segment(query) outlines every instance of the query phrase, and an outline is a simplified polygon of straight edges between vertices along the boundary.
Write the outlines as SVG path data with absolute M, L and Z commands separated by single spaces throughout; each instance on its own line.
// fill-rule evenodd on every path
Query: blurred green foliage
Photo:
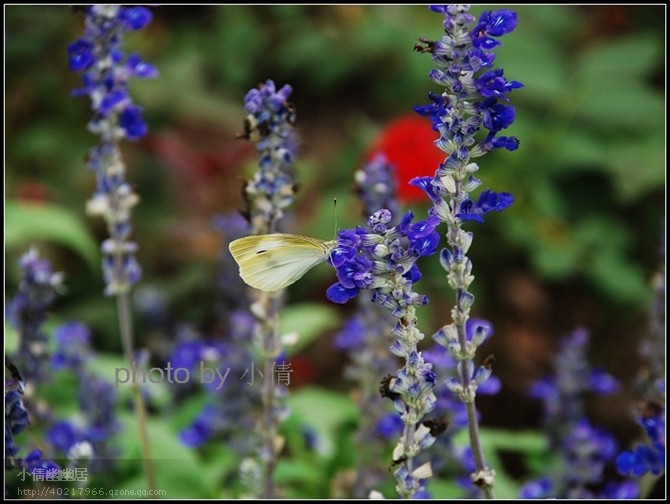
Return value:
M 328 239 L 335 228 L 332 198 L 337 196 L 339 228 L 359 224 L 359 208 L 349 189 L 364 151 L 389 119 L 410 112 L 413 105 L 425 103 L 436 87 L 429 79 L 430 57 L 411 52 L 417 37 L 437 38 L 442 34 L 440 17 L 422 6 L 236 6 L 165 6 L 153 8 L 156 18 L 146 31 L 127 37 L 128 52 L 138 51 L 161 70 L 160 79 L 132 83 L 136 103 L 144 107 L 152 137 L 124 147 L 130 180 L 143 198 L 134 219 L 145 283 L 158 285 L 167 293 L 174 321 L 185 320 L 207 327 L 214 315 L 213 275 L 219 240 L 209 224 L 215 214 L 242 206 L 238 179 L 251 173 L 256 161 L 251 150 L 241 150 L 232 139 L 243 128 L 243 97 L 249 88 L 268 78 L 292 85 L 304 147 L 296 172 L 302 186 L 294 230 Z M 588 290 L 609 327 L 632 327 L 642 318 L 651 293 L 647 280 L 656 266 L 664 223 L 665 135 L 663 6 L 533 6 L 517 6 L 519 29 L 504 39 L 496 61 L 508 77 L 526 84 L 511 96 L 518 118 L 509 132 L 522 140 L 519 152 L 496 152 L 482 159 L 480 176 L 486 187 L 515 194 L 515 206 L 478 227 L 472 252 L 479 312 L 506 316 L 497 309 L 498 285 L 506 271 L 522 269 L 552 292 L 570 284 Z M 106 236 L 103 224 L 84 217 L 85 202 L 94 188 L 93 174 L 85 169 L 84 156 L 96 139 L 85 130 L 91 108 L 85 99 L 69 97 L 79 78 L 67 72 L 66 47 L 82 32 L 82 17 L 65 6 L 6 6 L 5 231 L 6 295 L 13 296 L 18 283 L 16 259 L 33 242 L 66 274 L 68 291 L 56 308 L 60 317 L 81 319 L 93 326 L 97 348 L 113 352 L 119 348 L 113 303 L 101 295 L 103 286 L 93 248 Z M 290 396 L 295 415 L 284 427 L 287 439 L 299 439 L 306 423 L 318 431 L 324 452 L 299 454 L 282 462 L 276 474 L 292 497 L 330 497 L 329 478 L 354 462 L 346 423 L 355 423 L 355 411 L 346 394 L 308 387 Z M 175 435 L 202 407 L 201 395 L 164 417 L 156 414 L 150 435 L 160 457 L 189 461 L 161 466 L 159 486 L 171 489 L 169 497 L 232 497 L 232 490 L 221 492 L 240 463 L 226 448 L 197 455 L 179 444 Z M 284 323 L 286 330 L 302 330 L 297 352 L 339 324 L 338 311 L 305 303 L 319 301 L 332 276 L 326 267 L 311 273 L 290 293 L 296 302 Z M 541 443 L 533 434 L 506 435 L 485 435 L 489 453 L 512 450 L 540 457 Z M 426 264 L 425 288 L 438 296 L 449 295 L 436 263 Z M 427 334 L 445 322 L 440 300 L 422 314 Z M 127 488 L 141 487 L 136 459 L 123 469 Z M 436 480 L 430 486 L 436 496 L 458 496 L 451 482 Z M 513 498 L 517 483 L 503 475 L 500 480 L 502 496 Z M 130 425 L 120 443 L 130 450 L 137 447 Z M 101 368 L 110 370 L 116 361 L 106 355 Z M 417 174 L 429 174 L 435 167 L 417 167 Z M 567 301 L 562 300 L 554 318 L 560 318 Z M 57 392 L 72 394 L 73 383 Z
M 647 276 L 656 253 L 663 208 L 664 164 L 664 100 L 661 81 L 663 50 L 661 25 L 653 15 L 660 7 L 592 9 L 563 6 L 519 7 L 519 28 L 504 40 L 497 61 L 509 77 L 527 84 L 511 96 L 519 117 L 509 132 L 522 139 L 518 153 L 496 153 L 483 160 L 481 175 L 487 186 L 515 193 L 517 205 L 482 231 L 506 242 L 510 254 L 522 254 L 539 275 L 552 282 L 581 277 L 610 302 L 642 304 L 648 300 Z M 191 122 L 214 126 L 223 136 L 241 128 L 243 95 L 250 86 L 267 78 L 292 84 L 305 142 L 297 176 L 312 190 L 344 197 L 363 149 L 389 118 L 409 112 L 412 105 L 425 102 L 427 91 L 436 89 L 427 77 L 431 58 L 410 51 L 417 36 L 436 37 L 441 34 L 438 17 L 424 9 L 405 6 L 236 6 L 218 7 L 155 7 L 156 20 L 147 33 L 128 37 L 128 45 L 156 63 L 162 74 L 156 81 L 135 82 L 133 92 L 144 107 L 154 134 L 178 130 Z M 67 96 L 78 79 L 66 71 L 65 48 L 81 28 L 81 16 L 64 7 L 39 7 L 40 16 L 30 15 L 38 8 L 13 5 L 7 9 L 7 197 L 16 199 L 28 183 L 46 186 L 50 200 L 80 213 L 93 183 L 81 160 L 94 139 L 85 130 L 89 104 Z M 167 193 L 164 167 L 141 151 L 129 153 L 130 179 L 140 182 L 143 201 L 136 219 L 147 279 L 152 279 L 152 254 L 164 244 L 147 245 L 140 232 L 172 225 L 181 209 Z M 318 214 L 332 220 L 331 198 L 323 198 Z M 341 217 L 341 227 L 357 222 L 355 210 Z M 36 230 L 32 240 L 51 241 Z M 12 240 L 8 245 L 15 258 L 19 249 Z M 497 265 L 514 258 L 496 258 Z

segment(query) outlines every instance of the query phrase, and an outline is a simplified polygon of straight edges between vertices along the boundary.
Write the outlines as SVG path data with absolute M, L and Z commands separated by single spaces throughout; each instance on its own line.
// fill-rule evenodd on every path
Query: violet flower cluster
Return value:
M 632 449 L 623 451 L 616 459 L 617 469 L 620 474 L 638 478 L 649 473 L 657 476 L 665 472 L 665 418 L 666 414 L 665 385 L 665 361 L 666 355 L 665 314 L 666 308 L 664 250 L 662 249 L 663 260 L 658 271 L 653 280 L 656 295 L 649 314 L 649 327 L 640 348 L 645 364 L 639 378 L 639 389 L 644 396 L 636 415 L 636 421 L 642 428 L 646 437 L 646 443 L 637 443 Z
M 158 76 L 158 70 L 135 53 L 126 58 L 122 49 L 125 32 L 144 28 L 152 19 L 151 11 L 143 7 L 124 7 L 116 5 L 94 5 L 86 8 L 85 34 L 68 47 L 69 65 L 70 70 L 82 72 L 82 87 L 73 92 L 74 96 L 86 95 L 90 97 L 94 115 L 88 125 L 89 130 L 100 137 L 100 144 L 89 151 L 88 167 L 96 173 L 97 187 L 93 197 L 88 201 L 87 210 L 89 214 L 102 216 L 107 224 L 109 238 L 102 243 L 103 267 L 107 295 L 113 295 L 127 292 L 140 279 L 141 269 L 135 258 L 137 245 L 129 239 L 132 231 L 131 212 L 140 199 L 125 178 L 125 167 L 118 144 L 123 138 L 134 141 L 144 136 L 148 130 L 140 107 L 134 104 L 128 90 L 128 83 L 131 78 L 153 78 Z
M 383 153 L 378 153 L 354 173 L 355 191 L 363 204 L 363 215 L 366 219 L 374 213 L 382 209 L 386 209 L 390 211 L 393 217 L 390 225 L 395 225 L 400 212 L 397 196 L 398 191 L 396 173 L 396 167 L 389 162 Z
M 49 375 L 49 354 L 47 346 L 48 338 L 43 329 L 48 310 L 56 299 L 57 291 L 62 287 L 63 277 L 62 273 L 54 273 L 49 261 L 42 259 L 36 249 L 32 248 L 22 256 L 19 262 L 22 272 L 22 277 L 17 294 L 7 307 L 7 318 L 17 331 L 19 339 L 19 346 L 16 352 L 5 359 L 5 467 L 24 469 L 32 474 L 38 470 L 44 475 L 47 471 L 52 474 L 60 469 L 56 463 L 42 457 L 42 450 L 32 450 L 24 457 L 18 457 L 20 449 L 13 438 L 28 428 L 32 420 L 48 419 L 49 412 L 35 406 L 37 401 L 32 401 L 33 408 L 29 411 L 23 403 L 27 385 L 31 385 L 31 399 L 34 399 L 34 384 L 45 381 Z
M 217 390 L 215 386 L 206 386 L 208 401 L 190 425 L 181 431 L 179 437 L 184 444 L 193 447 L 199 447 L 214 439 L 222 439 L 241 456 L 247 456 L 255 447 L 253 439 L 243 434 L 254 421 L 253 414 L 260 402 L 258 387 L 249 387 L 240 378 L 253 362 L 252 345 L 256 322 L 249 310 L 250 300 L 245 286 L 237 272 L 237 268 L 228 247 L 229 242 L 248 234 L 250 225 L 238 212 L 219 216 L 215 219 L 214 227 L 224 237 L 219 257 L 216 290 L 217 337 L 206 342 L 187 327 L 179 327 L 177 341 L 170 360 L 175 367 L 184 367 L 194 374 L 198 372 L 198 366 L 202 363 L 213 369 L 218 369 L 222 376 L 228 375 L 224 385 Z
M 29 414 L 23 403 L 24 387 L 20 375 L 16 372 L 17 376 L 11 376 L 11 369 L 5 380 L 5 453 L 6 467 L 13 457 L 18 454 L 19 450 L 13 438 L 22 432 L 30 425 Z
M 665 472 L 665 412 L 663 407 L 657 408 L 648 408 L 648 411 L 642 412 L 638 418 L 638 422 L 645 432 L 647 439 L 647 444 L 638 443 L 633 449 L 624 451 L 617 456 L 616 461 L 617 470 L 623 475 L 639 478 L 648 473 L 658 476 Z
M 469 195 L 482 184 L 474 175 L 480 168 L 473 160 L 497 148 L 516 150 L 519 144 L 518 138 L 499 135 L 515 120 L 515 108 L 507 104 L 510 91 L 523 87 L 520 82 L 507 80 L 502 69 L 492 69 L 495 58 L 494 50 L 500 43 L 497 38 L 513 31 L 518 23 L 516 13 L 508 10 L 485 11 L 478 20 L 468 12 L 469 5 L 437 5 L 430 9 L 443 15 L 445 35 L 438 41 L 422 39 L 414 50 L 431 54 L 437 67 L 430 72 L 430 78 L 444 89 L 441 93 L 430 93 L 431 104 L 414 108 L 419 114 L 429 117 L 440 136 L 434 143 L 447 156 L 432 176 L 415 178 L 410 183 L 425 191 L 433 204 L 429 214 L 447 224 L 447 248 L 442 250 L 440 257 L 449 284 L 456 293 L 456 301 L 451 313 L 453 322 L 439 330 L 432 338 L 448 350 L 458 363 L 459 379 L 446 384 L 468 407 L 469 429 L 477 470 L 472 476 L 473 483 L 482 489 L 488 497 L 493 497 L 494 471 L 486 466 L 479 436 L 474 405 L 477 388 L 491 372 L 486 365 L 474 370 L 473 359 L 477 348 L 485 339 L 484 333 L 467 340 L 465 328 L 475 296 L 468 290 L 473 280 L 472 263 L 467 256 L 474 234 L 462 229 L 463 222 L 482 222 L 485 214 L 506 209 L 515 201 L 511 194 L 484 190 L 476 200 Z
M 380 397 L 378 390 L 379 379 L 395 371 L 398 367 L 397 358 L 388 352 L 389 338 L 395 320 L 388 311 L 376 304 L 370 303 L 372 291 L 364 291 L 357 296 L 357 306 L 355 312 L 344 324 L 334 339 L 334 347 L 346 351 L 351 362 L 345 370 L 345 376 L 356 383 L 356 397 L 361 416 L 361 422 L 356 435 L 356 443 L 368 447 L 357 459 L 356 480 L 353 485 L 353 498 L 367 498 L 370 492 L 377 488 L 386 475 L 387 465 L 380 466 L 388 439 L 397 437 L 402 431 L 403 422 L 395 412 L 388 413 L 384 398 Z M 395 218 L 388 224 L 394 225 L 398 215 L 397 186 L 395 166 L 389 164 L 383 154 L 378 154 L 354 173 L 355 189 L 362 203 L 364 216 L 369 216 L 382 209 L 387 208 Z
M 461 229 L 463 221 L 483 221 L 483 215 L 492 211 L 502 211 L 514 202 L 511 194 L 485 190 L 475 202 L 468 195 L 482 183 L 472 175 L 480 168 L 471 160 L 485 154 L 495 148 L 518 149 L 518 140 L 513 137 L 503 137 L 498 134 L 515 120 L 515 107 L 501 103 L 508 101 L 507 93 L 523 85 L 516 81 L 507 81 L 501 68 L 481 73 L 493 65 L 495 55 L 492 51 L 499 43 L 495 38 L 511 32 L 517 25 L 516 12 L 504 10 L 483 13 L 474 29 L 475 17 L 468 13 L 469 6 L 431 6 L 432 10 L 443 13 L 445 34 L 440 41 L 421 40 L 426 46 L 417 45 L 416 50 L 431 53 L 434 62 L 441 67 L 430 72 L 432 80 L 446 89 L 440 94 L 430 93 L 432 104 L 416 108 L 417 112 L 430 118 L 440 137 L 434 144 L 448 156 L 438 168 L 434 176 L 414 178 L 410 183 L 424 190 L 434 204 L 430 213 L 448 225 L 447 240 L 450 248 L 442 250 L 441 261 L 447 273 L 450 286 L 457 291 L 457 304 L 452 314 L 455 326 L 461 334 L 474 298 L 467 289 L 474 278 L 471 274 L 472 263 L 466 256 L 474 235 Z M 477 140 L 477 135 L 482 128 L 489 130 L 485 138 Z
M 113 460 L 118 456 L 118 451 L 112 445 L 114 437 L 120 432 L 120 424 L 115 414 L 118 398 L 113 384 L 91 371 L 96 358 L 90 347 L 90 332 L 87 326 L 79 322 L 68 322 L 55 329 L 56 350 L 52 357 L 52 367 L 57 370 L 66 370 L 75 374 L 79 384 L 78 394 L 79 410 L 75 418 L 56 422 L 48 429 L 46 436 L 51 445 L 70 459 L 76 459 L 86 443 L 91 458 L 90 469 L 99 472 L 109 469 Z
M 566 498 L 581 499 L 604 498 L 636 498 L 638 491 L 637 485 L 630 481 L 605 481 L 605 470 L 608 464 L 613 463 L 617 453 L 617 445 L 613 436 L 604 430 L 591 425 L 584 412 L 584 394 L 591 393 L 606 395 L 616 392 L 620 387 L 618 381 L 609 374 L 597 369 L 592 369 L 586 358 L 589 335 L 585 329 L 577 329 L 562 341 L 555 362 L 555 375 L 538 380 L 531 388 L 531 396 L 543 401 L 545 431 L 549 439 L 552 452 L 557 453 L 557 464 L 548 475 L 524 485 L 519 496 L 523 498 Z
M 180 328 L 177 344 L 174 349 L 170 361 L 174 369 L 181 368 L 188 369 L 191 376 L 199 376 L 198 380 L 190 380 L 203 384 L 208 396 L 207 402 L 190 424 L 180 431 L 179 436 L 182 443 L 193 448 L 198 448 L 211 441 L 220 440 L 243 456 L 248 455 L 256 446 L 256 441 L 245 432 L 254 421 L 253 414 L 260 402 L 258 391 L 259 387 L 252 387 L 239 378 L 252 366 L 252 356 L 249 346 L 255 323 L 253 317 L 248 313 L 238 312 L 232 315 L 230 339 L 224 340 L 203 340 L 198 334 L 186 327 Z M 207 367 L 209 377 L 200 376 L 201 367 Z
M 87 213 L 100 216 L 105 220 L 109 237 L 101 243 L 103 277 L 107 296 L 116 296 L 121 339 L 125 358 L 129 366 L 135 359 L 129 292 L 140 279 L 141 269 L 136 259 L 137 244 L 129 239 L 132 232 L 131 212 L 140 199 L 125 178 L 125 167 L 120 148 L 121 139 L 138 140 L 149 131 L 142 115 L 142 109 L 133 103 L 128 86 L 130 78 L 153 78 L 159 75 L 157 69 L 136 54 L 126 57 L 122 48 L 126 32 L 143 29 L 152 19 L 152 13 L 144 6 L 94 5 L 85 8 L 85 34 L 68 47 L 69 66 L 71 70 L 82 72 L 82 87 L 73 92 L 74 96 L 89 95 L 94 116 L 88 123 L 88 130 L 100 137 L 99 144 L 89 151 L 87 165 L 96 175 L 97 184 L 95 192 L 87 204 Z M 146 419 L 146 408 L 139 386 L 132 384 L 135 408 L 143 456 L 142 460 L 149 490 L 157 489 Z
M 468 417 L 464 403 L 447 386 L 436 390 L 436 401 L 433 415 L 435 419 L 426 421 L 426 425 L 431 428 L 436 440 L 429 453 L 429 458 L 434 475 L 441 478 L 455 478 L 457 482 L 466 492 L 466 498 L 477 499 L 479 491 L 471 485 L 470 474 L 477 471 L 471 447 L 457 445 L 454 440 L 457 434 L 468 426 Z M 457 380 L 455 373 L 456 365 L 455 360 L 438 345 L 434 345 L 423 351 L 424 360 L 432 363 L 436 370 L 452 370 L 450 380 Z M 377 433 L 386 438 L 394 437 L 402 432 L 402 422 L 398 422 L 397 415 L 385 414 L 377 424 Z M 485 330 L 488 339 L 493 332 L 492 324 L 485 320 L 471 317 L 466 324 L 467 339 L 471 341 L 475 334 Z M 478 392 L 483 395 L 495 395 L 501 390 L 501 381 L 493 375 L 479 386 Z
M 14 441 L 14 437 L 25 430 L 30 424 L 27 412 L 22 402 L 23 386 L 19 379 L 5 379 L 5 469 L 20 469 L 34 475 L 38 473 L 46 479 L 55 479 L 61 467 L 54 461 L 43 458 L 43 450 L 36 449 L 31 451 L 24 457 L 17 457 L 19 450 Z
M 245 120 L 245 130 L 244 137 L 257 143 L 257 149 L 261 155 L 258 170 L 253 179 L 245 185 L 245 195 L 250 204 L 247 216 L 255 235 L 275 232 L 278 222 L 284 215 L 284 210 L 294 202 L 296 188 L 293 178 L 293 165 L 298 146 L 298 140 L 293 127 L 295 120 L 295 111 L 288 99 L 292 92 L 292 87 L 288 84 L 277 90 L 273 80 L 268 80 L 257 88 L 251 89 L 245 97 L 245 108 L 248 114 Z
M 555 375 L 544 377 L 533 384 L 530 390 L 530 396 L 543 401 L 544 423 L 552 448 L 558 448 L 566 433 L 576 421 L 585 416 L 583 396 L 588 393 L 594 393 L 598 395 L 607 395 L 617 392 L 620 388 L 620 384 L 613 376 L 599 369 L 592 369 L 586 357 L 589 335 L 587 329 L 579 328 L 574 331 L 563 339 L 555 359 Z
M 43 381 L 49 375 L 49 355 L 47 346 L 48 338 L 42 327 L 47 319 L 47 311 L 55 301 L 58 290 L 62 287 L 63 274 L 53 272 L 50 262 L 41 258 L 37 250 L 32 248 L 20 257 L 20 265 L 22 272 L 22 277 L 18 292 L 7 308 L 7 316 L 10 323 L 16 328 L 19 338 L 19 347 L 16 353 L 12 358 L 24 379 L 28 383 Z
M 60 470 L 60 466 L 52 460 L 44 459 L 42 450 L 37 449 L 31 451 L 24 457 L 17 457 L 21 449 L 16 444 L 14 437 L 24 431 L 30 424 L 29 414 L 23 403 L 24 385 L 22 378 L 13 364 L 9 364 L 10 372 L 6 373 L 5 382 L 5 469 L 15 468 L 25 470 L 31 474 L 40 471 L 41 475 L 54 474 Z
M 381 365 L 385 369 L 379 358 L 384 359 L 384 354 L 376 355 L 374 348 L 379 346 L 379 341 L 384 348 L 385 336 L 392 327 L 391 318 L 385 310 L 370 304 L 365 295 L 361 294 L 358 298 L 358 305 L 355 313 L 350 319 L 346 321 L 342 329 L 335 337 L 334 346 L 339 349 L 348 351 L 351 358 L 355 360 L 353 368 L 348 371 L 352 379 L 357 379 L 359 373 L 364 373 L 372 367 Z M 383 155 L 378 155 L 354 173 L 354 178 L 356 185 L 355 189 L 363 204 L 363 215 L 367 217 L 382 209 L 386 209 L 391 212 L 392 218 L 388 225 L 394 225 L 397 219 L 398 203 L 396 198 L 397 192 L 397 183 L 395 177 L 395 168 L 387 162 Z M 375 380 L 384 373 L 375 373 Z
M 366 290 L 372 291 L 371 301 L 387 310 L 397 320 L 392 332 L 395 341 L 390 348 L 393 354 L 405 359 L 405 365 L 394 374 L 386 376 L 382 381 L 380 391 L 383 396 L 391 399 L 403 422 L 403 435 L 393 451 L 394 473 L 397 483 L 396 489 L 401 496 L 409 498 L 424 490 L 423 481 L 431 475 L 429 464 L 414 468 L 414 460 L 421 450 L 430 446 L 435 440 L 428 427 L 420 423 L 426 414 L 434 410 L 435 396 L 432 390 L 435 385 L 435 374 L 430 363 L 425 361 L 417 345 L 425 337 L 417 327 L 416 307 L 427 304 L 429 298 L 414 291 L 413 284 L 421 279 L 421 273 L 416 263 L 418 259 L 435 253 L 439 238 L 435 228 L 439 221 L 433 216 L 423 221 L 413 222 L 413 213 L 407 212 L 396 226 L 388 227 L 393 215 L 386 209 L 382 209 L 370 216 L 367 230 L 362 227 L 340 231 L 336 246 L 330 256 L 330 262 L 335 267 L 338 281 L 327 290 L 328 299 L 336 303 L 344 303 Z
M 260 156 L 259 166 L 254 178 L 246 183 L 244 192 L 248 205 L 245 215 L 251 226 L 250 233 L 256 235 L 277 232 L 289 206 L 294 202 L 296 189 L 293 177 L 293 164 L 297 153 L 298 141 L 294 126 L 296 117 L 294 107 L 288 100 L 292 92 L 291 85 L 285 85 L 278 90 L 271 79 L 250 90 L 245 97 L 245 108 L 248 114 L 245 120 L 245 131 L 242 136 L 256 143 Z M 278 330 L 281 293 L 269 293 L 261 292 L 249 308 L 256 320 L 254 337 L 263 359 L 263 368 L 261 372 L 266 378 L 263 383 L 261 395 L 263 408 L 259 426 L 262 442 L 258 455 L 264 465 L 262 498 L 275 498 L 274 473 L 278 457 L 277 448 L 284 443 L 278 432 L 278 425 L 288 416 L 289 410 L 286 400 L 287 390 L 282 386 L 275 386 L 267 378 L 273 375 L 275 363 L 282 353 L 283 346 Z M 253 465 L 251 461 L 244 467 Z

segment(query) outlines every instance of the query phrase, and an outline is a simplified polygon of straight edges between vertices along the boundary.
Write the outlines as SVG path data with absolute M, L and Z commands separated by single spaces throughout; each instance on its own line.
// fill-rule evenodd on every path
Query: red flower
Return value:
M 433 175 L 441 162 L 445 160 L 446 154 L 435 146 L 434 142 L 440 135 L 432 129 L 430 120 L 414 115 L 406 115 L 398 118 L 389 123 L 383 131 L 368 153 L 365 159 L 369 160 L 379 153 L 383 153 L 391 164 L 396 165 L 396 174 L 398 181 L 398 198 L 401 202 L 408 203 L 418 202 L 427 200 L 425 192 L 418 188 L 407 184 L 413 177 Z

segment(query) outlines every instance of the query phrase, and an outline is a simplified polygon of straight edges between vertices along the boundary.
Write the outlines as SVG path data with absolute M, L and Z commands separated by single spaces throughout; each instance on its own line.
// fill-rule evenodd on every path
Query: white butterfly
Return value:
M 257 289 L 268 292 L 273 292 L 283 289 L 297 281 L 309 270 L 316 265 L 326 260 L 337 244 L 337 241 L 324 241 L 317 238 L 290 234 L 275 233 L 271 234 L 249 236 L 234 240 L 229 244 L 229 248 L 240 269 L 240 275 L 244 282 Z

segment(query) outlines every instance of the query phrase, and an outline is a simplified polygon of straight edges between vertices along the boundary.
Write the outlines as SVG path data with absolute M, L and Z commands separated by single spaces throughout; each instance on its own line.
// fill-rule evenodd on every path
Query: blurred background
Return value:
M 529 384 L 550 370 L 558 338 L 580 325 L 591 331 L 591 359 L 629 386 L 639 369 L 638 344 L 647 331 L 649 309 L 654 293 L 650 280 L 664 262 L 665 236 L 665 6 L 537 6 L 513 6 L 518 13 L 518 29 L 502 39 L 495 65 L 526 86 L 510 94 L 518 118 L 508 132 L 522 142 L 518 152 L 495 152 L 481 159 L 479 175 L 486 189 L 512 192 L 517 200 L 511 209 L 468 226 L 476 235 L 471 255 L 474 265 L 476 303 L 472 314 L 492 321 L 496 333 L 481 352 L 497 356 L 495 372 L 504 383 L 500 395 L 478 399 L 486 426 L 518 429 L 538 426 L 540 405 L 526 397 Z M 243 207 L 241 183 L 253 173 L 258 158 L 252 143 L 234 138 L 243 131 L 244 97 L 249 89 L 268 79 L 292 86 L 302 144 L 295 172 L 301 186 L 290 230 L 330 240 L 336 229 L 361 224 L 360 204 L 352 192 L 353 174 L 376 144 L 391 142 L 399 151 L 401 186 L 412 176 L 432 174 L 441 157 L 424 122 L 404 119 L 390 141 L 387 126 L 428 101 L 428 92 L 438 90 L 427 75 L 433 65 L 429 56 L 411 50 L 419 37 L 437 39 L 443 34 L 441 17 L 422 6 L 239 6 L 154 7 L 151 26 L 126 38 L 127 53 L 138 52 L 161 71 L 158 79 L 130 83 L 135 102 L 143 107 L 150 132 L 142 141 L 123 145 L 129 179 L 142 199 L 133 216 L 143 274 L 141 286 L 159 289 L 166 297 L 170 322 L 190 322 L 205 333 L 215 327 L 215 281 L 222 240 L 212 223 L 217 215 Z M 97 350 L 119 353 L 114 302 L 104 297 L 97 245 L 107 235 L 102 221 L 84 216 L 84 207 L 96 184 L 83 159 L 97 139 L 85 129 L 91 113 L 88 98 L 71 98 L 80 76 L 67 71 L 66 47 L 83 32 L 83 15 L 63 6 L 5 6 L 5 234 L 6 298 L 13 296 L 18 286 L 18 258 L 32 242 L 66 277 L 67 290 L 54 309 L 55 320 L 77 319 L 91 324 Z M 344 391 L 349 386 L 340 375 L 347 357 L 333 349 L 330 337 L 353 307 L 335 307 L 333 323 L 296 356 L 294 388 L 310 383 Z M 432 300 L 419 314 L 427 336 L 447 322 L 452 296 L 435 257 L 423 262 L 424 278 L 417 288 Z M 630 417 L 636 398 L 631 389 L 588 405 L 595 422 L 614 431 L 623 442 L 640 433 Z M 324 291 L 333 280 L 332 271 L 323 265 L 290 288 L 290 303 L 326 303 Z M 429 206 L 414 194 L 401 189 L 402 203 L 422 217 Z M 168 343 L 152 340 L 139 326 L 138 343 L 150 347 Z

